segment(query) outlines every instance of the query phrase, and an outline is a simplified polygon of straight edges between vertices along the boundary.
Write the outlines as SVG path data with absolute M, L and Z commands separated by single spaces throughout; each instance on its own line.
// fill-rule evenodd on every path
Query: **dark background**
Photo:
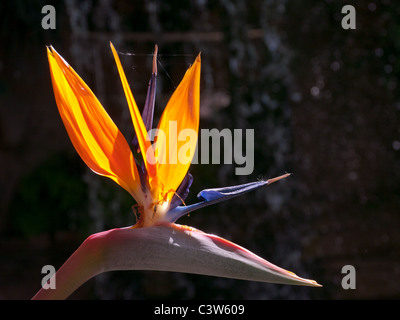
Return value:
M 400 63 L 400 4 L 387 0 L 358 1 L 353 4 L 356 10 L 356 30 L 343 30 L 341 7 L 354 1 L 195 0 L 189 1 L 73 1 L 53 1 L 56 12 L 56 30 L 44 30 L 41 26 L 43 1 L 7 0 L 0 5 L 0 299 L 29 299 L 40 289 L 42 265 L 51 264 L 58 269 L 86 237 L 95 232 L 135 224 L 135 218 L 131 211 L 132 199 L 124 190 L 110 180 L 96 175 L 87 168 L 74 150 L 59 116 L 52 91 L 45 46 L 51 44 L 74 68 L 93 90 L 129 141 L 132 134 L 130 116 L 109 45 L 111 40 L 119 52 L 138 105 L 143 105 L 151 68 L 151 54 L 156 42 L 159 47 L 159 70 L 156 112 L 156 119 L 186 70 L 201 50 L 202 56 L 201 108 L 201 128 L 253 128 L 255 132 L 255 169 L 250 176 L 235 176 L 234 165 L 192 165 L 191 171 L 195 178 L 187 203 L 194 202 L 196 194 L 202 189 L 248 182 L 292 171 L 293 177 L 237 199 L 196 212 L 178 221 L 236 242 L 270 261 L 303 277 L 316 279 L 324 288 L 306 288 L 165 272 L 114 272 L 97 276 L 75 292 L 71 298 L 103 299 L 396 299 L 400 297 L 399 211 L 400 207 L 400 104 L 399 85 Z M 356 268 L 356 290 L 343 290 L 341 268 L 349 264 Z

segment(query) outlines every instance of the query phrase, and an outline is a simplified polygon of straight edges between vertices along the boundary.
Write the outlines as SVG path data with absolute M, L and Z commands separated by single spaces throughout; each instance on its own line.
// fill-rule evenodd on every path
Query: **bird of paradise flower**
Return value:
M 203 190 L 198 195 L 199 202 L 191 205 L 183 203 L 194 179 L 188 171 L 191 162 L 166 163 L 157 160 L 172 148 L 178 149 L 185 144 L 192 160 L 197 140 L 181 141 L 177 139 L 168 139 L 170 121 L 177 122 L 177 132 L 186 129 L 198 131 L 199 125 L 201 59 L 199 54 L 166 105 L 157 127 L 165 133 L 167 139 L 156 139 L 153 145 L 146 134 L 152 127 L 156 87 L 157 65 L 156 61 L 157 45 L 153 57 L 153 70 L 149 83 L 145 105 L 141 115 L 134 99 L 114 45 L 110 44 L 129 107 L 134 129 L 133 149 L 141 154 L 141 159 L 135 156 L 126 140 L 91 90 L 67 62 L 51 47 L 46 48 L 55 98 L 63 122 L 70 138 L 79 155 L 91 170 L 113 180 L 132 195 L 137 203 L 136 207 L 139 217 L 134 226 L 103 231 L 90 236 L 82 244 L 55 274 L 56 289 L 41 289 L 32 299 L 64 299 L 89 279 L 100 273 L 115 270 L 152 270 L 181 272 L 274 283 L 313 286 L 320 286 L 316 281 L 302 278 L 265 260 L 242 247 L 215 235 L 208 234 L 192 227 L 176 224 L 176 220 L 187 213 L 218 202 L 226 200 L 285 178 L 288 174 L 267 180 L 258 181 L 236 186 Z

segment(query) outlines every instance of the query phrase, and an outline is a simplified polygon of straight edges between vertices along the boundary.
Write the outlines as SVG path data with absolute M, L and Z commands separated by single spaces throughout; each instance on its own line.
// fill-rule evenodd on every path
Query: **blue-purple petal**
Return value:
M 153 73 L 149 81 L 147 94 L 145 103 L 144 108 L 142 114 L 142 118 L 147 132 L 152 129 L 153 125 L 154 108 L 155 104 L 156 86 L 156 73 Z M 140 150 L 136 133 L 135 132 L 132 141 L 132 143 L 134 150 Z
M 191 205 L 185 206 L 178 206 L 170 209 L 166 217 L 168 222 L 174 222 L 178 219 L 184 215 L 209 205 L 213 204 L 233 198 L 266 185 L 269 184 L 268 180 L 263 180 L 255 182 L 239 185 L 220 188 L 206 189 L 201 191 L 198 195 L 198 199 L 203 201 Z
M 170 209 L 171 210 L 175 208 L 179 205 L 183 204 L 183 203 L 186 198 L 188 194 L 193 181 L 193 176 L 188 172 L 182 181 L 176 192 L 171 200 Z

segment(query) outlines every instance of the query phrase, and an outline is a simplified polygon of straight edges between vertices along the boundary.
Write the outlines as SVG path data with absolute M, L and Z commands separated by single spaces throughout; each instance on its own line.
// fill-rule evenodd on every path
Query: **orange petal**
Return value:
M 188 170 L 196 148 L 198 132 L 199 122 L 200 88 L 200 80 L 201 60 L 199 54 L 194 63 L 186 72 L 181 82 L 170 99 L 161 117 L 158 128 L 165 133 L 165 139 L 157 139 L 156 144 L 156 150 L 158 150 L 157 173 L 160 184 L 158 187 L 161 198 L 167 194 L 167 200 L 170 200 L 186 174 Z M 187 134 L 194 133 L 194 137 Z M 164 158 L 167 163 L 162 163 Z
M 156 170 L 153 159 L 147 159 L 147 157 L 153 157 L 153 152 L 147 152 L 147 150 L 151 151 L 152 149 L 151 143 L 147 138 L 146 140 L 147 132 L 144 123 L 135 101 L 123 69 L 118 55 L 114 47 L 110 41 L 110 46 L 112 50 L 117 66 L 120 77 L 129 107 L 132 120 L 139 144 L 140 149 L 144 159 L 147 172 L 151 178 L 156 178 Z
M 124 137 L 90 89 L 79 76 L 53 48 L 47 48 L 48 57 L 51 75 L 56 102 L 63 122 L 71 140 L 75 148 L 81 157 L 91 170 L 100 175 L 109 177 L 129 192 L 137 201 L 141 201 L 143 197 L 140 185 L 140 181 L 134 158 L 129 146 Z

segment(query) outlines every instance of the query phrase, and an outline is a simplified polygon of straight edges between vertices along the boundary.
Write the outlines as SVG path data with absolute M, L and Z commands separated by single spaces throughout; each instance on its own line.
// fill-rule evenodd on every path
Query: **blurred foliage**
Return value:
M 58 231 L 73 230 L 85 231 L 89 222 L 87 212 L 87 190 L 85 185 L 82 181 L 82 166 L 76 162 L 80 159 L 70 158 L 59 154 L 52 156 L 44 163 L 30 173 L 21 180 L 21 186 L 18 190 L 10 207 L 10 213 L 12 220 L 14 230 L 24 236 L 31 236 L 37 234 L 46 233 L 54 236 Z

